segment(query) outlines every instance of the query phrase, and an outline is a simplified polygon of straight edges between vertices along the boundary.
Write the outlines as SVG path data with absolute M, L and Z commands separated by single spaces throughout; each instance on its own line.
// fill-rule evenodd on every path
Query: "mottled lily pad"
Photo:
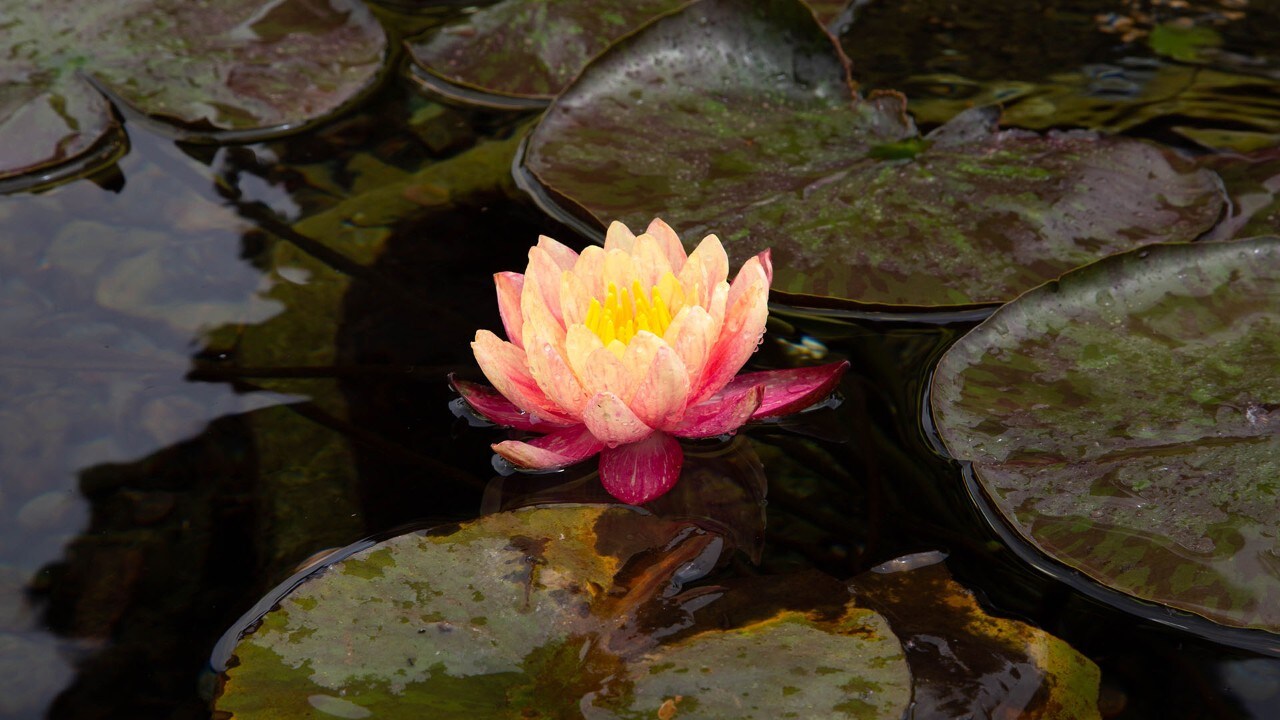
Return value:
M 406 42 L 416 79 L 434 92 L 463 102 L 507 108 L 537 108 L 545 106 L 594 57 L 614 41 L 656 17 L 680 8 L 691 0 L 593 0 L 589 2 L 560 3 L 543 0 L 504 0 Z
M 1037 550 L 1124 594 L 1200 615 L 1227 626 L 1280 632 L 1280 382 L 1280 236 L 1236 241 L 1154 246 L 1107 259 L 1033 291 L 1001 309 L 952 347 L 939 363 L 932 383 L 932 406 L 939 435 L 952 456 L 967 463 L 992 508 Z
M 50 181 L 68 163 L 88 155 L 109 159 L 120 152 L 124 138 L 104 94 L 142 114 L 180 126 L 189 138 L 211 133 L 236 133 L 242 138 L 276 133 L 315 121 L 341 108 L 372 85 L 382 66 L 386 47 L 384 32 L 368 9 L 355 0 L 230 0 L 214 3 L 194 3 L 181 0 L 118 0 L 89 4 L 67 0 L 0 0 L 4 31 L 0 38 L 0 56 L 7 58 L 0 72 L 0 182 L 4 191 Z
M 689 4 L 692 0 L 595 0 L 561 4 L 544 0 L 504 0 L 405 42 L 414 65 L 410 68 L 414 79 L 430 91 L 458 102 L 498 108 L 519 109 L 544 107 L 596 56 L 612 43 L 654 19 Z M 832 21 L 845 6 L 845 0 L 806 0 L 813 13 L 823 24 Z
M 952 579 L 938 552 L 926 552 L 893 560 L 855 578 L 849 583 L 859 602 L 882 613 L 903 642 L 914 679 L 915 716 L 925 718 L 986 718 L 1017 717 L 1025 720 L 1065 718 L 1080 720 L 1098 718 L 1099 668 L 1064 641 L 1022 622 L 988 615 L 978 604 L 972 593 Z
M 1213 175 L 1149 144 L 1083 132 L 1036 133 L 995 129 L 995 114 L 982 108 L 965 113 L 927 136 L 919 136 L 896 93 L 859 98 L 849 84 L 845 58 L 808 9 L 795 0 L 706 0 L 655 22 L 611 47 L 556 99 L 527 141 L 524 183 L 548 210 L 594 233 L 615 217 L 636 227 L 659 214 L 692 243 L 715 231 L 737 261 L 772 246 L 775 271 L 773 289 L 785 303 L 852 308 L 952 308 L 1002 302 L 1048 279 L 1112 253 L 1158 241 L 1189 241 L 1213 226 L 1223 203 Z
M 720 588 L 681 589 L 715 565 L 722 541 L 689 525 L 665 521 L 620 507 L 581 506 L 531 509 L 488 516 L 445 535 L 406 534 L 346 557 L 288 594 L 237 647 L 216 708 L 240 719 L 301 717 L 315 710 L 340 717 L 433 718 L 613 717 L 754 718 L 846 716 L 897 720 L 910 704 L 910 680 L 900 646 L 879 614 L 850 605 L 836 618 L 788 610 L 732 629 L 711 628 L 659 642 L 689 626 L 693 611 L 717 599 Z

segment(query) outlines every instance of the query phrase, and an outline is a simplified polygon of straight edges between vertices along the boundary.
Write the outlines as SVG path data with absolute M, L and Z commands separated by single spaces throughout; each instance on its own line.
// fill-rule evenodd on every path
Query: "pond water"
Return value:
M 207 665 L 215 643 L 246 610 L 314 554 L 399 527 L 463 520 L 522 497 L 490 464 L 497 430 L 471 427 L 450 412 L 449 372 L 480 380 L 469 344 L 477 328 L 502 331 L 491 275 L 524 267 L 528 248 L 541 232 L 580 249 L 589 241 L 543 214 L 511 181 L 510 160 L 532 114 L 492 113 L 437 104 L 395 74 L 355 111 L 298 136 L 254 144 L 215 146 L 178 143 L 144 120 L 129 119 L 130 150 L 114 167 L 43 192 L 0 197 L 0 718 L 209 718 Z M 796 420 L 744 430 L 768 477 L 767 532 L 760 562 L 736 561 L 740 573 L 779 575 L 813 568 L 843 579 L 904 554 L 941 549 L 953 574 L 995 614 L 1022 619 L 1066 640 L 1101 666 L 1104 718 L 1280 718 L 1280 660 L 1170 628 L 1153 608 L 1141 616 L 1122 612 L 1030 566 L 1006 546 L 970 500 L 959 467 L 934 453 L 921 411 L 932 364 L 978 317 L 925 321 L 821 318 L 777 308 L 753 365 L 762 369 L 818 359 L 852 361 L 837 405 Z M 982 37 L 991 16 L 920 23 L 901 33 L 880 4 L 858 2 L 881 41 L 872 49 L 846 34 L 844 43 L 865 86 L 906 90 L 922 126 L 941 122 L 967 102 L 1004 100 L 1010 121 L 1029 127 L 1094 127 L 1157 140 L 1200 154 L 1212 143 L 1280 140 L 1280 65 L 1244 62 L 1280 42 L 1280 12 L 1273 3 L 1249 3 L 1253 25 L 1227 24 L 1223 36 L 1234 52 L 1211 85 L 1197 85 L 1209 66 L 1180 64 L 1120 39 L 1131 26 L 1094 17 L 1133 14 L 1134 3 L 1092 2 L 1040 10 L 1042 26 L 1013 25 L 996 53 Z

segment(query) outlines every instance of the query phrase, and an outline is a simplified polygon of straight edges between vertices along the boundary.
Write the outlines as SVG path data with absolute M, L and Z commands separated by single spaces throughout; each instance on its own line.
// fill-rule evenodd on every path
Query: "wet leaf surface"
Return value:
M 90 6 L 68 0 L 35 3 L 7 0 L 0 4 L 0 15 L 6 18 L 0 53 L 9 58 L 0 74 L 0 180 L 6 190 L 44 182 L 62 166 L 90 153 L 107 157 L 118 153 L 123 139 L 114 114 L 100 90 L 144 115 L 179 125 L 182 132 L 259 134 L 289 129 L 325 118 L 370 88 L 382 65 L 386 44 L 382 29 L 364 5 L 350 0 L 284 0 L 277 2 L 246 0 L 206 4 L 166 0 L 115 0 Z
M 541 108 L 567 86 L 593 58 L 618 40 L 658 17 L 680 9 L 693 0 L 595 0 L 573 3 L 556 3 L 543 0 L 505 0 L 491 5 L 406 41 L 406 47 L 415 65 L 411 70 L 415 79 L 430 91 L 465 104 L 512 109 Z M 845 7 L 846 0 L 806 0 L 818 21 L 826 24 L 836 18 Z
M 1050 720 L 1054 718 L 1098 718 L 1099 671 L 1097 666 L 1062 640 L 1021 622 L 988 615 L 979 605 L 971 592 L 952 579 L 939 553 L 924 553 L 893 560 L 853 579 L 850 585 L 858 602 L 882 613 L 902 640 L 914 682 L 915 716 L 928 718 L 1001 717 Z
M 775 271 L 773 288 L 783 302 L 851 307 L 956 307 L 1005 301 L 1036 284 L 1110 253 L 1153 242 L 1190 240 L 1212 226 L 1223 204 L 1213 176 L 1152 145 L 1077 131 L 1044 135 L 995 128 L 991 111 L 975 109 L 922 138 L 905 115 L 899 95 L 856 99 L 846 81 L 841 55 L 804 6 L 782 0 L 748 6 L 726 0 L 699 3 L 617 43 L 554 102 L 529 139 L 524 163 L 543 202 L 561 217 L 576 213 L 596 229 L 616 217 L 634 226 L 660 214 L 691 243 L 716 231 L 737 261 L 772 246 Z
M 506 0 L 477 11 L 405 43 L 421 77 L 435 92 L 483 105 L 538 107 L 545 104 L 576 76 L 589 61 L 616 40 L 661 15 L 676 10 L 690 0 L 593 0 L 589 2 L 558 3 L 541 0 Z
M 667 642 L 660 639 L 689 627 L 692 614 L 718 597 L 716 588 L 681 590 L 715 566 L 723 541 L 686 524 L 666 521 L 618 507 L 566 506 L 501 513 L 462 525 L 449 535 L 409 534 L 375 545 L 343 560 L 288 594 L 238 646 L 218 707 L 238 718 L 293 717 L 323 705 L 346 717 L 571 717 L 678 716 L 684 718 L 746 717 L 824 716 L 838 711 L 859 718 L 899 718 L 909 701 L 909 677 L 897 642 L 879 614 L 850 605 L 833 618 L 789 610 L 730 629 L 695 629 Z M 758 662 L 738 662 L 745 653 Z
M 1280 499 L 1275 481 L 1280 465 L 1280 238 L 1267 237 L 1223 243 L 1156 246 L 1103 261 L 1030 293 L 997 312 L 947 352 L 934 374 L 932 401 L 938 432 L 951 456 L 969 463 L 993 507 L 1025 538 L 1044 553 L 1123 593 L 1197 614 L 1229 626 L 1280 632 L 1280 543 L 1276 531 Z

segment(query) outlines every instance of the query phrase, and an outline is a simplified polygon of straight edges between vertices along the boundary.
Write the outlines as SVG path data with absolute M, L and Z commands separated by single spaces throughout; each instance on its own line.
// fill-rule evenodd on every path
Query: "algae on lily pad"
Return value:
M 899 94 L 878 94 L 863 100 L 851 89 L 845 56 L 799 0 L 704 0 L 622 39 L 596 60 L 555 100 L 527 141 L 522 180 L 544 208 L 594 234 L 613 218 L 636 226 L 659 214 L 692 243 L 715 231 L 738 262 L 767 247 L 773 248 L 775 295 L 785 303 L 860 309 L 961 307 L 1004 302 L 1046 280 L 1112 253 L 1155 242 L 1192 240 L 1214 225 L 1223 203 L 1214 175 L 1148 143 L 1078 131 L 1041 134 L 996 128 L 991 109 L 967 111 L 927 136 L 918 135 Z
M 1034 290 L 996 312 L 947 351 L 933 375 L 931 403 L 938 433 L 950 456 L 969 464 L 986 503 L 1038 551 L 1126 595 L 1199 615 L 1226 626 L 1280 632 L 1280 362 L 1280 236 L 1233 241 L 1154 246 L 1112 257 Z
M 68 164 L 87 155 L 106 160 L 122 152 L 121 130 L 106 96 L 144 115 L 179 126 L 187 137 L 232 132 L 240 139 L 283 131 L 317 121 L 340 109 L 372 86 L 382 68 L 386 47 L 384 31 L 368 9 L 356 0 L 224 0 L 213 4 L 177 0 L 113 0 L 91 3 L 68 0 L 0 0 L 4 32 L 0 36 L 0 56 L 7 58 L 0 72 L 0 190 L 18 189 L 55 180 Z
M 299 717 L 315 711 L 349 718 L 704 717 L 760 718 L 846 716 L 898 720 L 910 703 L 910 678 L 899 644 L 878 613 L 850 606 L 835 618 L 790 611 L 736 628 L 687 633 L 696 611 L 717 599 L 723 588 L 681 588 L 714 568 L 723 545 L 719 536 L 617 506 L 559 506 L 498 513 L 464 524 L 448 535 L 411 533 L 368 547 L 337 562 L 290 592 L 237 643 L 216 709 L 238 719 Z

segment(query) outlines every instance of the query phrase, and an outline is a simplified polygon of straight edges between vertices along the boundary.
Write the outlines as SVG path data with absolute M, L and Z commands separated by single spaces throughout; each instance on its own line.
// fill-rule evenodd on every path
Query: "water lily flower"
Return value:
M 772 269 L 768 250 L 746 260 L 730 285 L 728 257 L 716 235 L 709 235 L 687 256 L 675 230 L 656 218 L 639 237 L 618 221 L 610 224 L 603 247 L 589 247 L 580 254 L 544 235 L 530 251 L 526 273 L 505 272 L 494 275 L 500 311 L 508 342 L 487 330 L 478 331 L 472 346 L 479 365 L 494 387 L 453 379 L 454 386 L 476 412 L 497 424 L 543 435 L 527 440 L 509 440 L 492 445 L 495 451 L 520 469 L 557 469 L 598 455 L 601 483 L 613 496 L 632 504 L 647 502 L 670 490 L 679 476 L 684 457 L 677 438 L 707 438 L 732 433 L 748 421 L 796 412 L 829 395 L 848 365 L 847 361 L 815 367 L 738 374 L 763 337 Z

